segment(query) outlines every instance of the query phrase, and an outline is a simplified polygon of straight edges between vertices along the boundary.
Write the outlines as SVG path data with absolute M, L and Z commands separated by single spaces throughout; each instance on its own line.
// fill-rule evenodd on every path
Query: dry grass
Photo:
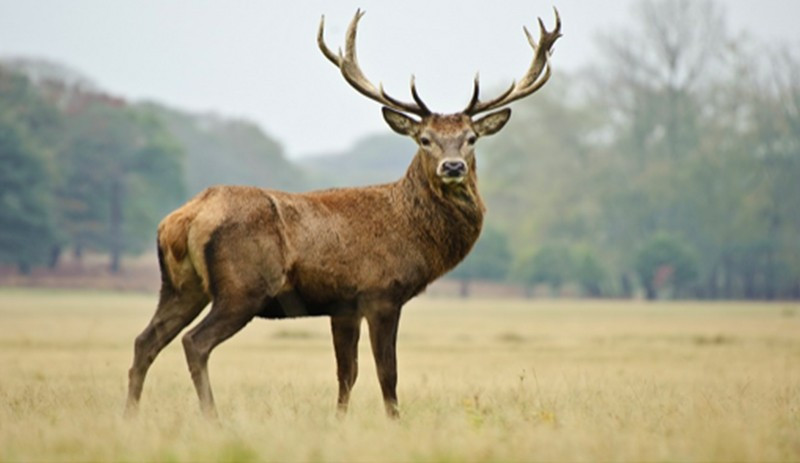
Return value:
M 212 354 L 211 374 L 222 419 L 218 425 L 202 420 L 178 341 L 169 346 L 154 364 L 146 384 L 140 417 L 131 423 L 120 419 L 133 340 L 154 310 L 155 296 L 81 292 L 41 292 L 0 289 L 0 461 L 589 461 L 800 461 L 800 304 L 586 302 L 458 300 L 421 299 L 408 305 L 401 323 L 399 346 L 401 422 L 385 420 L 367 341 L 362 339 L 361 370 L 349 416 L 342 423 L 334 418 L 335 372 L 327 320 L 257 321 Z

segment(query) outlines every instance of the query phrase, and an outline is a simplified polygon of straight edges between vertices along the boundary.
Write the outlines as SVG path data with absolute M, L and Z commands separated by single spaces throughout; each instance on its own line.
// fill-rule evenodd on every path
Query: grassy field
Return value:
M 420 299 L 407 305 L 400 325 L 399 350 L 401 421 L 386 421 L 366 337 L 362 338 L 361 371 L 347 419 L 340 421 L 335 418 L 335 369 L 327 319 L 254 322 L 212 354 L 210 370 L 222 421 L 216 425 L 201 418 L 179 341 L 169 346 L 155 362 L 145 387 L 140 416 L 129 423 L 121 418 L 133 341 L 154 310 L 155 296 L 83 292 L 0 290 L 0 461 L 420 461 L 451 462 L 505 461 L 800 461 L 800 303 L 674 303 Z

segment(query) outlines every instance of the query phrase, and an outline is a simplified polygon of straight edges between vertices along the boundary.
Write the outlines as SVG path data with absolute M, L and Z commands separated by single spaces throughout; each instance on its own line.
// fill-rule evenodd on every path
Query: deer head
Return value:
M 560 36 L 561 21 L 558 12 L 554 7 L 556 22 L 554 31 L 548 31 L 539 17 L 540 33 L 539 42 L 534 41 L 527 28 L 522 28 L 534 52 L 533 61 L 524 76 L 495 98 L 485 101 L 480 101 L 478 76 L 475 77 L 472 97 L 466 109 L 454 114 L 438 114 L 431 111 L 422 100 L 417 91 L 413 74 L 411 80 L 411 94 L 414 102 L 404 102 L 388 95 L 381 84 L 376 88 L 364 75 L 358 63 L 355 43 L 358 23 L 364 13 L 358 10 L 349 25 L 346 35 L 345 51 L 332 52 L 324 42 L 324 15 L 320 22 L 317 40 L 322 53 L 340 70 L 345 80 L 360 93 L 382 104 L 383 117 L 395 132 L 413 138 L 418 145 L 423 167 L 430 178 L 439 180 L 442 185 L 460 184 L 475 173 L 474 146 L 479 137 L 491 135 L 501 130 L 510 117 L 511 109 L 503 108 L 475 120 L 476 115 L 503 107 L 514 101 L 534 93 L 546 83 L 552 73 L 549 58 L 553 44 Z M 418 116 L 419 120 L 411 116 Z

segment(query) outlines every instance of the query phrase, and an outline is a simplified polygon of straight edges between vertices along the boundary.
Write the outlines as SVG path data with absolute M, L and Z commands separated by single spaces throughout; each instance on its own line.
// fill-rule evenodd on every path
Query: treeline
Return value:
M 724 13 L 716 3 L 659 0 L 638 2 L 632 29 L 614 29 L 599 37 L 600 52 L 591 69 L 576 75 L 557 74 L 539 94 L 519 104 L 505 133 L 483 145 L 481 187 L 490 208 L 489 223 L 500 230 L 483 236 L 494 244 L 478 244 L 472 259 L 458 272 L 548 287 L 557 294 L 567 289 L 591 296 L 633 296 L 690 298 L 800 298 L 800 54 L 788 47 L 765 47 L 726 30 Z M 487 261 L 481 252 L 504 247 L 515 250 L 504 258 Z
M 538 94 L 515 105 L 512 120 L 502 134 L 479 142 L 480 188 L 489 208 L 485 229 L 472 254 L 449 275 L 462 281 L 462 294 L 468 294 L 471 280 L 494 280 L 523 286 L 531 292 L 599 297 L 800 299 L 800 54 L 788 46 L 765 46 L 727 29 L 721 6 L 708 1 L 646 0 L 637 3 L 631 28 L 612 27 L 597 39 L 599 50 L 592 66 L 580 73 L 557 72 Z M 407 141 L 390 134 L 370 137 L 335 159 L 317 158 L 300 167 L 287 161 L 280 146 L 252 123 L 186 113 L 154 104 L 135 104 L 104 94 L 82 80 L 0 64 L 0 265 L 14 265 L 24 272 L 36 266 L 55 265 L 62 253 L 107 253 L 111 270 L 119 269 L 121 255 L 152 249 L 156 224 L 164 214 L 201 189 L 215 183 L 248 184 L 296 191 L 319 187 L 372 183 L 400 178 L 414 151 Z M 557 47 L 570 46 L 567 36 Z
M 75 78 L 72 72 L 49 63 L 19 61 L 0 64 L 0 235 L 0 264 L 17 266 L 24 274 L 36 266 L 55 266 L 65 251 L 71 251 L 79 260 L 86 251 L 108 254 L 110 271 L 119 271 L 123 254 L 136 254 L 153 247 L 156 225 L 164 215 L 201 189 L 216 183 L 243 183 L 295 190 L 306 188 L 302 173 L 285 159 L 280 146 L 251 123 L 225 120 L 211 115 L 191 115 L 152 104 L 134 104 L 100 91 L 83 79 Z
M 369 185 L 390 182 L 399 179 L 406 171 L 417 145 L 409 137 L 400 137 L 392 133 L 370 135 L 356 141 L 354 145 L 344 152 L 328 152 L 301 158 L 298 162 L 307 174 L 312 188 L 318 189 Z

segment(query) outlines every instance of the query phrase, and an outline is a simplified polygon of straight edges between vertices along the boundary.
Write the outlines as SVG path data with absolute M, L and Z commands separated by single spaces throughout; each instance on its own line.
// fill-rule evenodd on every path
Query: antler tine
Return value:
M 412 82 L 411 87 L 412 95 L 416 103 L 408 103 L 400 101 L 388 95 L 380 84 L 378 89 L 368 80 L 361 70 L 357 60 L 356 41 L 358 22 L 364 14 L 359 8 L 348 26 L 346 34 L 344 55 L 340 50 L 338 54 L 333 53 L 324 42 L 324 15 L 321 20 L 317 37 L 318 45 L 324 56 L 340 69 L 342 75 L 349 84 L 360 93 L 384 105 L 401 111 L 424 116 L 432 114 L 422 101 L 417 94 L 412 75 Z
M 341 65 L 341 49 L 338 54 L 332 52 L 327 46 L 324 40 L 324 28 L 325 16 L 322 14 L 319 26 L 317 36 L 317 42 L 320 49 L 325 57 L 338 67 L 342 66 Z
M 412 96 L 416 104 L 416 108 L 414 105 L 400 101 L 388 95 L 381 84 L 379 85 L 381 96 L 393 105 L 393 107 L 422 116 L 431 114 L 431 112 L 420 97 L 416 89 L 414 74 L 411 77 L 411 90 Z
M 478 97 L 478 80 L 476 75 L 475 85 L 472 98 L 464 113 L 469 115 L 473 115 L 503 106 L 533 93 L 542 87 L 547 81 L 551 74 L 551 67 L 549 59 L 553 44 L 561 35 L 561 20 L 558 11 L 554 6 L 556 22 L 553 31 L 547 30 L 541 18 L 538 18 L 540 29 L 539 42 L 535 41 L 527 28 L 522 27 L 527 39 L 534 51 L 534 57 L 528 70 L 518 82 L 512 84 L 507 90 L 497 97 L 482 103 Z
M 480 88 L 479 81 L 479 73 L 476 73 L 473 84 L 473 93 L 469 103 L 466 109 L 472 108 L 478 103 L 479 99 Z
M 465 114 L 474 115 L 504 105 L 503 101 L 511 95 L 517 87 L 516 81 L 512 81 L 509 87 L 498 96 L 490 100 L 483 102 L 479 101 L 479 81 L 478 83 L 477 75 L 474 83 L 473 96 L 468 106 L 464 111 Z
M 411 85 L 411 91 L 412 97 L 416 103 L 425 113 L 430 114 L 431 112 L 422 100 L 419 95 L 416 88 L 415 83 L 415 77 L 412 73 L 410 87 Z

